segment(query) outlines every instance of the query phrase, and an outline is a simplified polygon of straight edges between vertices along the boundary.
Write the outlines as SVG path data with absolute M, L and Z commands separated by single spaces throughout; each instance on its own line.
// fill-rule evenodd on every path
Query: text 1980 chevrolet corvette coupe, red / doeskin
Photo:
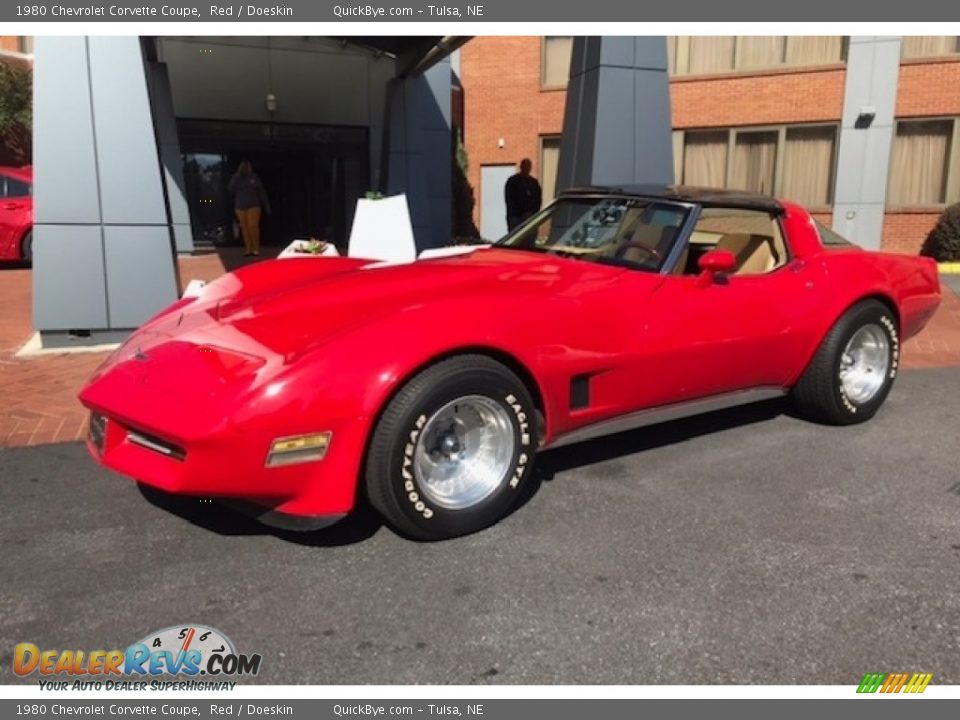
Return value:
M 820 225 L 796 204 L 737 192 L 663 186 L 572 189 L 493 246 L 402 264 L 351 258 L 301 258 L 263 262 L 229 273 L 156 315 L 106 360 L 80 395 L 91 412 L 89 451 L 104 465 L 166 492 L 238 500 L 268 524 L 316 528 L 342 517 L 365 498 L 403 535 L 435 540 L 476 531 L 506 516 L 530 482 L 536 454 L 543 450 L 656 422 L 789 394 L 803 414 L 826 423 L 851 424 L 871 418 L 885 399 L 896 376 L 901 343 L 921 329 L 940 303 L 937 268 L 929 259 L 863 251 Z

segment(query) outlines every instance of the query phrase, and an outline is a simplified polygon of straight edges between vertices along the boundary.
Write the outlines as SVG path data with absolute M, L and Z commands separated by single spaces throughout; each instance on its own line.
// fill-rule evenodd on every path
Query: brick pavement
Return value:
M 0 447 L 30 445 L 79 440 L 85 432 L 86 415 L 76 398 L 77 392 L 107 353 L 63 353 L 33 358 L 15 358 L 14 353 L 31 337 L 31 270 L 15 268 L 0 268 L 0 422 Z M 960 366 L 960 297 L 945 283 L 943 304 L 922 334 L 904 344 L 902 365 L 906 368 Z M 210 280 L 243 261 L 237 253 L 229 252 L 222 257 L 216 254 L 180 258 L 181 279 L 184 284 L 193 278 Z
M 960 289 L 960 276 L 941 276 L 942 302 L 936 313 L 922 332 L 904 345 L 902 367 L 907 368 L 928 368 L 950 366 L 960 366 L 960 297 L 957 293 Z
M 82 439 L 86 428 L 86 413 L 76 398 L 77 392 L 108 353 L 104 352 L 62 353 L 30 358 L 18 358 L 13 355 L 32 335 L 31 307 L 32 299 L 31 270 L 14 267 L 0 267 L 0 412 L 0 447 L 36 445 Z M 195 278 L 209 281 L 223 273 L 225 268 L 235 267 L 244 261 L 238 250 L 231 247 L 220 256 L 217 252 L 179 258 L 181 284 Z

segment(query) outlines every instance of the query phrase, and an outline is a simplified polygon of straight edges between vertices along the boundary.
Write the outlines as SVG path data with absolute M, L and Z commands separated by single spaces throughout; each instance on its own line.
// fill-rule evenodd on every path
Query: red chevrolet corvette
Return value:
M 921 329 L 940 303 L 936 265 L 928 259 L 862 251 L 818 224 L 798 205 L 747 194 L 679 187 L 571 190 L 492 247 L 466 249 L 461 255 L 396 264 L 349 258 L 284 259 L 256 264 L 224 276 L 152 318 L 103 364 L 80 395 L 91 412 L 89 451 L 102 464 L 167 492 L 238 499 L 270 524 L 316 528 L 342 517 L 364 496 L 401 534 L 426 539 L 452 537 L 486 527 L 509 513 L 526 486 L 539 451 L 660 421 L 788 394 L 808 417 L 836 425 L 861 422 L 876 414 L 896 377 L 901 343 Z
M 33 180 L 31 166 L 23 167 L 0 167 L 0 261 L 11 260 L 15 261 L 32 262 L 32 239 L 33 207 L 32 188 Z

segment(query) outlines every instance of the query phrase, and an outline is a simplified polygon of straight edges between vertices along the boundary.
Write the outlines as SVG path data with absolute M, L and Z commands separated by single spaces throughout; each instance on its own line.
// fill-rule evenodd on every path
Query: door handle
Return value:
M 9 202 L 3 205 L 4 209 L 12 210 L 21 207 L 18 203 Z

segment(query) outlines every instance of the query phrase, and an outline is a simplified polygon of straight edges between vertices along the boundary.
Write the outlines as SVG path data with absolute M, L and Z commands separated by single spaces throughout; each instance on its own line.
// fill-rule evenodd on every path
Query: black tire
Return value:
M 873 417 L 888 395 L 898 370 L 900 356 L 899 329 L 895 314 L 882 302 L 875 300 L 865 300 L 853 306 L 838 320 L 828 333 L 802 376 L 792 391 L 794 401 L 801 413 L 810 419 L 834 425 L 849 425 L 863 422 Z M 880 387 L 869 399 L 859 401 L 849 396 L 840 380 L 841 361 L 847 344 L 859 330 L 867 327 L 879 328 L 886 337 L 888 365 Z
M 367 496 L 371 504 L 397 532 L 408 537 L 423 540 L 438 540 L 472 533 L 496 523 L 513 509 L 530 483 L 537 445 L 537 412 L 526 386 L 511 370 L 487 356 L 470 354 L 452 357 L 427 368 L 407 382 L 389 403 L 376 424 L 368 449 L 364 473 Z M 434 414 L 452 402 L 469 396 L 480 396 L 499 407 L 506 426 L 512 429 L 513 451 L 508 467 L 490 494 L 467 507 L 452 509 L 435 502 L 416 468 L 417 441 L 428 442 L 428 437 L 420 437 L 420 431 L 429 429 Z
M 32 247 L 32 230 L 26 233 L 22 239 L 20 245 L 21 260 L 25 263 L 32 265 L 33 256 Z

